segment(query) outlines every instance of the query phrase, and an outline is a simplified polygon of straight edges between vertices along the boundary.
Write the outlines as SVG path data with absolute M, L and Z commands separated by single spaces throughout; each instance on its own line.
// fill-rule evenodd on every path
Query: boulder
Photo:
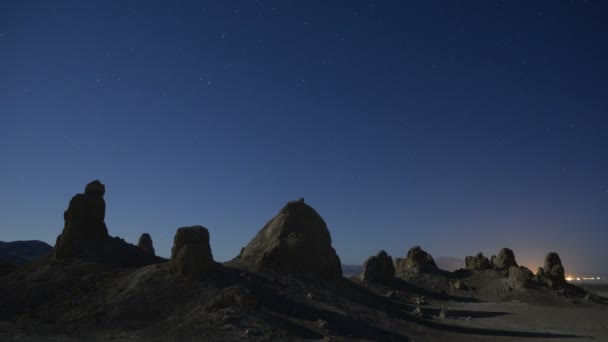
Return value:
M 565 272 L 560 258 L 558 254 L 554 252 L 550 252 L 545 258 L 544 264 L 543 268 L 539 268 L 535 278 L 539 282 L 543 283 L 548 286 L 552 288 L 558 288 L 563 287 L 566 283 L 565 276 Z
M 405 259 L 398 258 L 395 262 L 395 267 L 399 273 L 407 272 L 420 273 L 429 273 L 434 272 L 438 270 L 437 266 L 432 256 L 428 253 L 420 248 L 420 246 L 415 246 L 409 250 Z
M 257 234 L 242 251 L 239 260 L 250 267 L 260 270 L 282 274 L 320 277 L 327 279 L 339 279 L 342 275 L 341 262 L 332 245 L 331 237 L 326 224 L 319 214 L 302 199 L 287 203 Z
M 517 288 L 515 289 L 525 288 L 530 286 L 533 280 L 534 275 L 529 269 L 523 266 L 511 266 L 509 269 L 509 275 L 507 279 L 507 282 L 511 288 Z
M 512 250 L 508 248 L 502 248 L 497 256 L 492 258 L 492 265 L 498 270 L 510 270 L 511 267 L 518 267 L 514 254 Z
M 550 252 L 545 258 L 543 270 L 548 277 L 556 279 L 561 279 L 565 281 L 565 271 L 562 264 L 561 260 L 558 254 L 554 252 Z
M 82 250 L 84 245 L 93 242 L 101 242 L 110 239 L 105 222 L 105 200 L 104 202 L 105 186 L 100 182 L 96 180 L 86 185 L 84 194 L 78 194 L 73 197 L 70 202 L 68 208 L 64 213 L 64 227 L 62 232 L 57 239 L 54 251 L 54 256 L 58 259 L 78 256 Z
M 207 229 L 201 226 L 194 226 L 190 227 L 183 227 L 178 229 L 174 238 L 174 243 L 171 255 L 170 266 L 173 271 L 190 279 L 194 280 L 198 280 L 204 275 L 212 271 L 215 265 L 209 243 L 209 233 Z
M 486 270 L 491 268 L 490 262 L 487 257 L 483 256 L 484 255 L 480 252 L 475 256 L 466 256 L 465 261 L 466 269 L 474 271 L 479 271 Z
M 372 256 L 367 259 L 363 265 L 363 269 L 362 280 L 366 282 L 375 283 L 385 283 L 389 281 L 394 278 L 395 274 L 395 270 L 392 259 L 383 249 L 376 256 Z
M 155 255 L 155 252 L 150 234 L 146 233 L 143 233 L 140 237 L 138 243 L 138 247 L 148 253 Z

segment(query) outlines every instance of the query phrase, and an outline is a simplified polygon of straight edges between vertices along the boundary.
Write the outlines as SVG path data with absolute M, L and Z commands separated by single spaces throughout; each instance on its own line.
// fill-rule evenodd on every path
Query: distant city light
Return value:
M 603 278 L 598 276 L 596 277 L 580 277 L 566 276 L 565 278 L 567 282 L 578 281 L 584 281 L 595 280 L 599 280 L 606 279 L 606 277 Z

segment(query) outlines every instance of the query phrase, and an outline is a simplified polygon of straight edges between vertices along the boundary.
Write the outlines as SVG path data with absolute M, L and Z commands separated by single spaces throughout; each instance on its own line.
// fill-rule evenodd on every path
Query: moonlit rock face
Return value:
M 517 288 L 519 289 L 529 287 L 531 284 L 534 276 L 532 272 L 527 268 L 523 266 L 511 266 L 509 269 L 509 274 L 507 280 L 507 282 L 511 288 Z
M 404 272 L 425 273 L 434 272 L 438 269 L 433 257 L 419 246 L 414 246 L 408 251 L 405 259 L 399 258 L 395 260 L 395 268 L 398 273 Z
M 301 200 L 287 203 L 259 232 L 243 250 L 240 258 L 245 262 L 259 269 L 283 274 L 304 275 L 312 275 L 330 279 L 336 279 L 341 277 L 342 273 L 340 260 L 331 244 L 331 237 L 325 222 L 315 210 Z

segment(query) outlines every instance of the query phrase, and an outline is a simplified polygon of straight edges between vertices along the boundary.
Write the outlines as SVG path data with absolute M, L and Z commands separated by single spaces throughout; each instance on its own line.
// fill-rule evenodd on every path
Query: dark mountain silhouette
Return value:
M 34 240 L 30 240 L 28 241 L 22 241 L 4 242 L 0 241 L 0 263 L 7 261 L 11 262 L 14 265 L 22 265 L 41 258 L 49 254 L 53 247 L 42 241 Z

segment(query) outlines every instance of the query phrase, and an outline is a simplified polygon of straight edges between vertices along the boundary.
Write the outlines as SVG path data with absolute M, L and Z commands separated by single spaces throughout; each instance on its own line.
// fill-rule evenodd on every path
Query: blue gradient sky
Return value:
M 518 260 L 531 268 L 540 265 L 546 252 L 559 251 L 568 271 L 604 272 L 608 253 L 608 7 L 604 1 L 297 1 L 213 1 L 209 2 L 95 1 L 1 1 L 0 10 L 0 240 L 40 239 L 53 244 L 63 225 L 63 213 L 71 197 L 96 177 L 106 184 L 107 224 L 111 233 L 134 243 L 142 232 L 150 232 L 159 255 L 168 256 L 176 227 L 201 224 L 210 229 L 213 254 L 217 260 L 231 259 L 288 200 L 304 197 L 326 220 L 343 263 L 359 263 L 382 248 L 398 258 L 417 243 L 435 256 L 466 256 L 482 251 L 489 256 L 505 245 L 514 249 Z

